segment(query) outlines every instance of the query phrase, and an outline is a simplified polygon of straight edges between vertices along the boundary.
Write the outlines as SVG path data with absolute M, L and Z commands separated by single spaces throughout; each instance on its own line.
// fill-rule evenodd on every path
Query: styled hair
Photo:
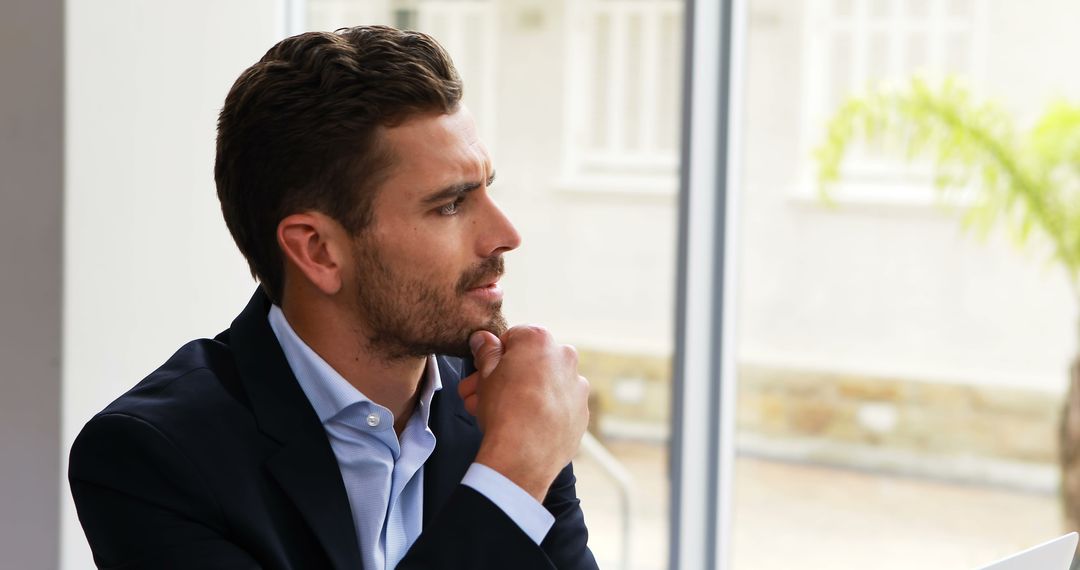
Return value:
M 276 240 L 276 226 L 289 214 L 318 210 L 337 221 L 353 235 L 371 223 L 374 194 L 392 163 L 393 155 L 378 139 L 378 127 L 391 127 L 421 113 L 452 113 L 460 103 L 463 85 L 447 52 L 429 35 L 382 26 L 361 26 L 329 32 L 308 32 L 282 40 L 237 79 L 227 96 L 218 121 L 215 180 L 225 222 L 256 279 L 273 302 L 281 303 L 285 261 Z

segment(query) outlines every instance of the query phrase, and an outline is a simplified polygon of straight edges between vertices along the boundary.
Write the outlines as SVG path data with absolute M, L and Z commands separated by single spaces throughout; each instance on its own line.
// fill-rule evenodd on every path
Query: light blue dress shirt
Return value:
M 296 335 L 279 307 L 274 304 L 269 311 L 269 323 L 299 384 L 321 421 L 336 457 L 350 504 L 365 569 L 390 570 L 397 565 L 421 532 L 423 516 L 423 466 L 436 446 L 436 439 L 428 425 L 432 396 L 443 387 L 434 355 L 428 358 L 417 406 L 399 437 L 394 430 L 394 416 L 388 409 L 373 402 L 348 382 Z M 553 525 L 554 517 L 529 494 L 493 469 L 474 462 L 461 481 L 484 495 L 514 520 L 538 545 Z

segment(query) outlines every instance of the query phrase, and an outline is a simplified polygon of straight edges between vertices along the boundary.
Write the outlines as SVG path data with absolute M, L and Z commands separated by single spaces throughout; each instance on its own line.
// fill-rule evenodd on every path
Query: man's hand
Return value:
M 541 502 L 558 473 L 569 463 L 576 452 L 588 423 L 588 382 L 577 372 L 577 353 L 572 346 L 557 344 L 547 329 L 535 326 L 518 326 L 510 329 L 500 338 L 485 330 L 474 333 L 470 340 L 477 372 L 462 380 L 458 387 L 467 410 L 477 417 L 484 435 L 475 461 L 499 472 Z

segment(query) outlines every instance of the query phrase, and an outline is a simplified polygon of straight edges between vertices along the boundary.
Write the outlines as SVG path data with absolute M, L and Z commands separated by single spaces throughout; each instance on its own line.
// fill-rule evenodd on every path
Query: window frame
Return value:
M 734 344 L 737 268 L 737 219 L 742 145 L 739 130 L 731 128 L 732 118 L 742 116 L 742 88 L 745 62 L 746 0 L 687 0 L 683 98 L 682 155 L 680 177 L 674 369 L 673 380 L 672 440 L 670 444 L 671 514 L 669 567 L 675 569 L 708 568 L 723 570 L 731 567 L 736 382 Z

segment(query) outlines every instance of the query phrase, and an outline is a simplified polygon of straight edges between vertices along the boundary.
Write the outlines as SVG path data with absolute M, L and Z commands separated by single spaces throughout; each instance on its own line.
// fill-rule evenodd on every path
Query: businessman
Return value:
M 570 464 L 588 420 L 588 384 L 577 372 L 576 353 L 538 326 L 507 327 L 501 313 L 503 256 L 519 245 L 520 236 L 492 199 L 495 169 L 461 100 L 462 85 L 449 56 L 425 34 L 375 26 L 299 35 L 282 41 L 239 77 L 226 98 L 219 120 L 215 176 L 223 217 L 260 287 L 226 332 L 183 345 L 166 363 L 88 422 L 71 449 L 69 476 L 78 514 L 100 568 L 197 568 L 350 569 L 429 568 L 510 569 L 595 568 Z

